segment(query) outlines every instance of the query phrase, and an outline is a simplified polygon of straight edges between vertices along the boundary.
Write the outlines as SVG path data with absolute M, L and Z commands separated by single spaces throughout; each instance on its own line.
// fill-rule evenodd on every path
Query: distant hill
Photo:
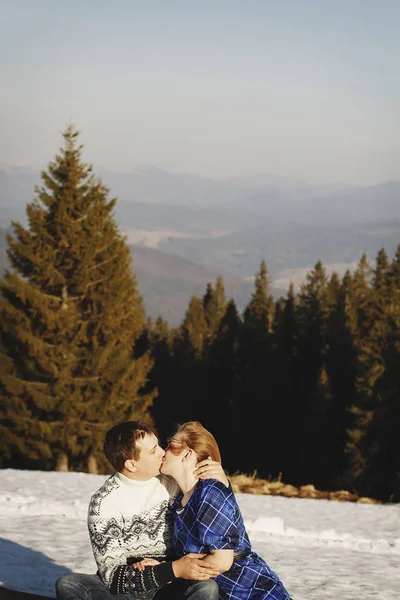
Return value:
M 106 185 L 111 189 L 113 194 L 126 201 L 147 202 L 172 205 L 196 207 L 222 205 L 227 202 L 244 198 L 251 192 L 252 188 L 243 187 L 229 181 L 220 181 L 209 178 L 182 173 L 170 172 L 151 167 L 133 169 L 129 172 L 115 172 L 101 168 L 96 170 Z
M 219 275 L 223 275 L 227 297 L 233 297 L 241 310 L 249 300 L 253 287 L 253 283 L 226 273 L 199 265 L 185 258 L 163 252 L 159 250 L 142 246 L 132 246 L 133 267 L 144 302 L 147 314 L 154 316 L 161 314 L 171 324 L 176 325 L 181 321 L 188 306 L 189 300 L 192 295 L 202 296 L 205 292 L 207 282 L 214 282 Z M 286 290 L 271 290 L 277 296 L 286 293 Z
M 190 297 L 195 294 L 200 296 L 204 294 L 207 282 L 214 281 L 222 273 L 225 282 L 227 297 L 233 297 L 240 308 L 244 308 L 250 297 L 253 287 L 252 282 L 209 268 L 197 264 L 185 258 L 170 254 L 156 249 L 139 246 L 132 246 L 133 270 L 137 278 L 140 291 L 143 298 L 146 313 L 154 318 L 161 314 L 172 325 L 177 325 L 181 321 L 188 306 Z M 0 268 L 2 274 L 8 265 L 6 254 L 6 231 L 0 228 Z M 277 296 L 287 293 L 285 289 L 273 289 L 272 292 Z
M 212 235 L 212 232 L 219 231 L 227 232 L 254 225 L 256 221 L 253 215 L 244 210 L 234 210 L 205 207 L 200 208 L 138 202 L 127 202 L 119 199 L 116 206 L 116 219 L 124 230 L 131 228 L 142 229 L 167 229 L 177 232 L 192 234 Z
M 109 186 L 111 194 L 119 199 L 116 209 L 116 217 L 122 224 L 132 227 L 144 227 L 143 223 L 158 227 L 163 225 L 165 219 L 178 223 L 181 231 L 190 231 L 199 222 L 203 230 L 221 227 L 226 221 L 226 228 L 249 227 L 270 222 L 289 224 L 345 224 L 350 221 L 356 223 L 400 219 L 400 181 L 384 182 L 378 185 L 353 188 L 341 185 L 313 185 L 294 179 L 265 175 L 219 181 L 180 173 L 171 173 L 153 168 L 146 168 L 125 173 L 100 170 L 104 183 Z M 0 169 L 0 205 L 3 222 L 10 216 L 18 218 L 25 206 L 34 197 L 34 185 L 40 183 L 40 173 L 18 169 Z
M 234 177 L 224 180 L 252 191 L 256 194 L 264 192 L 270 193 L 275 191 L 297 200 L 305 199 L 315 197 L 322 197 L 330 194 L 339 192 L 350 191 L 354 186 L 339 183 L 323 184 L 313 184 L 297 178 L 278 176 L 274 174 L 266 173 L 260 173 L 247 176 Z
M 279 278 L 283 270 L 301 268 L 311 268 L 319 258 L 326 264 L 341 263 L 352 263 L 358 260 L 364 251 L 372 261 L 380 248 L 384 247 L 388 254 L 393 256 L 400 241 L 400 218 L 392 222 L 379 222 L 371 224 L 323 225 L 291 225 L 261 226 L 241 230 L 213 239 L 175 239 L 161 241 L 160 248 L 190 258 L 203 265 L 234 273 L 239 277 L 246 277 L 254 273 L 257 269 L 261 258 L 265 258 L 272 278 Z
M 204 272 L 231 274 L 241 281 L 254 275 L 262 258 L 266 259 L 270 273 L 276 281 L 288 281 L 294 269 L 297 281 L 301 275 L 299 270 L 310 269 L 319 258 L 327 265 L 340 265 L 344 268 L 358 260 L 363 251 L 373 260 L 381 246 L 392 256 L 400 241 L 400 181 L 394 181 L 372 186 L 356 187 L 337 185 L 316 186 L 300 180 L 265 174 L 222 181 L 148 168 L 124 173 L 102 170 L 103 180 L 110 188 L 112 196 L 119 196 L 115 211 L 116 220 L 131 244 L 149 246 L 162 251 L 157 260 L 164 266 L 153 280 L 142 271 L 141 284 L 144 290 L 152 290 L 153 298 L 165 298 L 165 285 L 183 298 L 186 291 L 199 294 L 195 278 L 186 282 L 179 274 L 179 268 L 172 268 L 170 286 L 163 276 L 168 271 L 167 254 L 194 262 L 207 281 L 213 278 Z M 12 218 L 26 223 L 25 206 L 33 197 L 34 184 L 40 181 L 39 173 L 17 169 L 0 170 L 0 226 L 6 228 Z M 146 303 L 152 302 L 151 294 L 143 292 Z M 151 313 L 163 304 L 156 301 Z M 151 262 L 149 252 L 145 259 Z M 180 283 L 174 278 L 177 272 Z

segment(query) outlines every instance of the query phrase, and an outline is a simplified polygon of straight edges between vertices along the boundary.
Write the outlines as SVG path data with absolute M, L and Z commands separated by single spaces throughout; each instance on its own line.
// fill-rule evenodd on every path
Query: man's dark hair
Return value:
M 116 471 L 121 472 L 124 468 L 125 461 L 130 459 L 139 460 L 140 454 L 140 449 L 136 445 L 138 440 L 142 440 L 146 434 L 150 434 L 154 433 L 153 429 L 148 425 L 141 421 L 127 421 L 114 426 L 106 433 L 103 449 L 106 457 Z

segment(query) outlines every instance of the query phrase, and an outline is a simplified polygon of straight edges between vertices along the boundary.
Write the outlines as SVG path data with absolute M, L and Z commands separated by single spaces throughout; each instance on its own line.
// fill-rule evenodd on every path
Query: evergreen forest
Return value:
M 372 265 L 364 254 L 353 272 L 328 276 L 321 261 L 317 261 L 297 293 L 292 286 L 285 297 L 275 300 L 271 294 L 267 265 L 262 259 L 252 293 L 243 312 L 226 296 L 222 277 L 208 284 L 202 297 L 192 297 L 181 325 L 172 329 L 164 319 L 146 319 L 128 247 L 114 220 L 115 199 L 83 160 L 78 134 L 71 125 L 64 134 L 64 145 L 42 175 L 42 184 L 27 207 L 28 227 L 13 221 L 8 239 L 8 256 L 11 266 L 0 283 L 0 467 L 70 470 L 109 471 L 101 450 L 104 433 L 113 423 L 140 418 L 153 424 L 163 442 L 174 429 L 176 423 L 199 419 L 217 438 L 227 472 L 251 473 L 297 485 L 310 484 L 325 490 L 343 489 L 385 501 L 400 502 L 400 247 L 392 258 L 382 248 Z

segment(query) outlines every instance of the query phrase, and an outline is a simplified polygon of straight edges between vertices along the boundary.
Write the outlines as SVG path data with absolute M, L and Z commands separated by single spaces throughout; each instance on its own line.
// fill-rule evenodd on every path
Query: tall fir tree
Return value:
M 205 371 L 204 356 L 208 335 L 207 325 L 202 301 L 196 295 L 190 299 L 189 305 L 183 320 L 176 333 L 173 346 L 173 371 L 175 375 L 175 381 L 174 422 L 181 422 L 200 419 L 204 394 L 206 383 L 204 377 Z
M 383 247 L 378 253 L 376 260 L 376 265 L 373 271 L 372 284 L 374 289 L 379 293 L 383 292 L 383 296 L 387 296 L 386 291 L 389 285 L 389 279 L 391 268 L 390 270 L 391 265 L 388 257 Z
M 388 337 L 387 342 L 383 350 L 383 360 L 385 371 L 382 377 L 376 382 L 374 390 L 376 397 L 375 406 L 365 434 L 359 441 L 358 450 L 363 459 L 355 481 L 355 485 L 360 493 L 385 501 L 391 501 L 400 502 L 400 332 L 400 314 L 391 322 L 391 332 Z
M 299 459 L 296 479 L 296 483 L 308 483 L 314 479 L 319 467 L 319 454 L 322 450 L 319 432 L 331 399 L 330 384 L 326 369 L 326 336 L 332 297 L 328 294 L 328 281 L 322 261 L 318 261 L 313 269 L 307 276 L 307 281 L 301 287 L 297 314 L 299 331 L 299 357 L 296 376 L 298 383 L 297 395 L 300 406 L 299 411 L 300 415 L 296 437 Z
M 200 358 L 202 357 L 207 337 L 207 322 L 205 317 L 203 305 L 201 301 L 197 296 L 193 296 L 190 300 L 189 305 L 182 323 L 179 329 L 179 333 L 181 344 L 181 351 Z
M 395 256 L 391 262 L 389 268 L 387 272 L 389 286 L 391 287 L 391 300 L 397 304 L 400 303 L 400 243 L 396 250 Z
M 254 330 L 254 332 L 259 330 L 261 335 L 267 333 L 271 333 L 274 317 L 274 301 L 272 296 L 269 292 L 270 282 L 267 270 L 267 266 L 265 260 L 261 260 L 259 271 L 256 275 L 253 292 L 250 301 L 246 307 L 244 313 L 244 322 L 246 327 Z
M 212 342 L 216 335 L 222 318 L 224 316 L 227 306 L 224 284 L 221 276 L 219 276 L 216 281 L 214 288 L 211 283 L 207 284 L 206 294 L 203 297 L 203 303 L 204 315 L 208 330 L 208 343 Z
M 175 331 L 169 327 L 168 323 L 163 318 L 159 316 L 151 328 L 149 338 L 151 352 L 153 360 L 153 367 L 150 373 L 149 377 L 152 388 L 156 389 L 157 395 L 153 403 L 151 410 L 154 420 L 156 428 L 162 443 L 166 442 L 167 438 L 172 431 L 177 417 L 177 400 L 179 397 L 179 379 L 177 371 L 177 365 L 174 359 L 173 351 L 175 335 Z
M 286 298 L 281 298 L 276 304 L 273 344 L 273 350 L 271 358 L 272 367 L 269 371 L 270 375 L 270 393 L 274 399 L 277 417 L 273 427 L 280 433 L 276 436 L 274 456 L 274 471 L 281 475 L 284 481 L 291 481 L 295 476 L 297 467 L 298 449 L 297 443 L 298 431 L 298 424 L 301 417 L 301 405 L 298 401 L 297 391 L 298 385 L 296 376 L 298 356 L 298 327 L 297 310 L 298 300 L 295 293 L 293 284 L 291 282 Z
M 329 382 L 331 394 L 331 401 L 328 406 L 325 415 L 325 423 L 321 430 L 324 436 L 324 450 L 321 456 L 318 484 L 325 489 L 332 489 L 336 487 L 342 487 L 342 478 L 346 463 L 345 445 L 346 441 L 346 430 L 349 425 L 349 408 L 355 400 L 355 381 L 357 374 L 357 355 L 354 337 L 354 324 L 356 319 L 351 299 L 353 281 L 349 270 L 344 276 L 337 291 L 335 283 L 336 298 L 329 316 L 327 328 L 326 371 Z
M 380 499 L 400 501 L 400 337 L 400 247 L 391 263 L 383 249 L 378 254 L 372 282 L 374 299 L 375 319 L 369 340 L 370 346 L 376 350 L 369 352 L 372 373 L 379 375 L 368 380 L 371 386 L 368 397 L 369 403 L 363 406 L 364 412 L 356 413 L 358 418 L 366 414 L 366 424 L 359 439 L 353 457 L 358 458 L 357 471 L 353 472 L 356 487 L 362 494 L 371 495 Z
M 85 460 L 94 471 L 105 429 L 117 421 L 145 416 L 152 399 L 151 394 L 141 394 L 152 362 L 148 354 L 138 355 L 136 343 L 143 331 L 144 313 L 135 278 L 132 274 L 130 252 L 114 221 L 113 212 L 116 200 L 108 200 L 108 189 L 92 176 L 92 167 L 82 163 L 82 146 L 78 145 L 78 133 L 70 125 L 64 135 L 64 146 L 42 174 L 43 186 L 36 189 L 36 199 L 27 206 L 29 228 L 13 222 L 13 234 L 8 239 L 8 254 L 12 267 L 1 283 L 0 318 L 1 362 L 7 366 L 0 372 L 1 416 L 1 435 L 5 436 L 17 455 L 47 460 L 47 465 L 67 469 L 69 461 L 80 466 Z
M 269 280 L 266 263 L 263 259 L 255 278 L 254 289 L 249 302 L 244 311 L 239 346 L 239 356 L 240 406 L 239 411 L 241 422 L 250 422 L 253 433 L 247 440 L 238 468 L 249 471 L 258 470 L 260 474 L 269 476 L 272 472 L 274 462 L 272 449 L 275 442 L 275 437 L 278 433 L 275 428 L 276 412 L 276 403 L 270 392 L 270 375 L 272 367 L 273 334 L 273 328 L 275 305 L 273 298 L 269 291 Z M 266 427 L 268 432 L 266 436 Z
M 345 483 L 357 491 L 357 482 L 366 465 L 366 456 L 363 449 L 365 436 L 372 420 L 377 401 L 375 390 L 376 384 L 383 374 L 384 368 L 382 353 L 381 349 L 383 340 L 386 336 L 383 313 L 379 308 L 376 291 L 373 287 L 373 271 L 365 254 L 363 254 L 354 273 L 351 298 L 352 310 L 356 317 L 353 327 L 353 337 L 356 354 L 355 399 L 349 410 L 352 417 L 347 433 L 346 451 L 348 456 L 348 468 L 345 474 Z
M 241 432 L 241 423 L 240 404 L 237 391 L 240 387 L 239 374 L 239 344 L 242 322 L 234 300 L 230 300 L 227 305 L 225 313 L 221 318 L 217 332 L 208 350 L 206 367 L 207 371 L 205 379 L 208 385 L 203 398 L 201 420 L 213 433 L 218 441 L 225 468 L 232 472 L 237 471 L 237 461 L 240 453 L 237 442 Z

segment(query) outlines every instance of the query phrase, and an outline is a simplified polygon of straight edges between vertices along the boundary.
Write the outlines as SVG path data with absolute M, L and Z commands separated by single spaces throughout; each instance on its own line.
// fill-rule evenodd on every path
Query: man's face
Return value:
M 170 475 L 174 477 L 179 474 L 182 463 L 182 458 L 187 450 L 187 446 L 183 447 L 182 446 L 183 433 L 176 433 L 173 438 L 170 439 L 167 447 L 165 451 L 165 455 L 162 461 L 161 472 L 164 474 Z
M 134 478 L 140 480 L 146 480 L 159 474 L 162 462 L 165 452 L 158 444 L 158 438 L 152 433 L 150 434 L 145 434 L 144 438 L 137 442 L 137 447 L 140 448 L 140 455 L 139 460 L 134 461 L 136 469 L 134 473 Z

